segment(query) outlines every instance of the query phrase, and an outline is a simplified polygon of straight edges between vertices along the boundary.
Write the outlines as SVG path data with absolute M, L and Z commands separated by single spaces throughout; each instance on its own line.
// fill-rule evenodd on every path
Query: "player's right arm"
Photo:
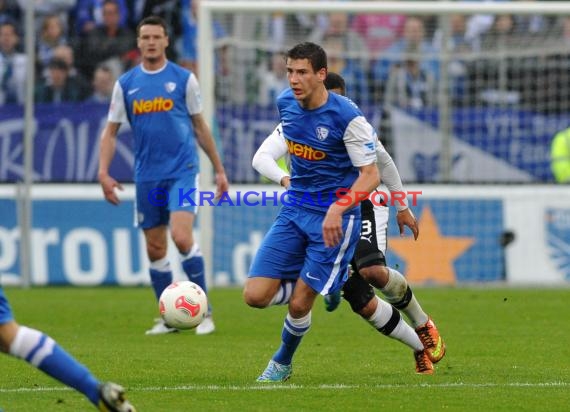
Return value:
M 281 185 L 286 188 L 289 186 L 290 176 L 278 165 L 277 160 L 287 154 L 287 145 L 284 137 L 281 122 L 268 137 L 263 142 L 256 152 L 252 160 L 252 167 L 256 170 L 263 176 Z
M 98 178 L 101 185 L 106 200 L 116 206 L 120 201 L 116 193 L 115 189 L 123 190 L 122 185 L 109 175 L 109 168 L 115 153 L 117 136 L 121 123 L 126 120 L 126 113 L 123 96 L 122 89 L 118 81 L 114 87 L 112 99 L 109 110 L 107 123 L 102 133 L 100 141 Z

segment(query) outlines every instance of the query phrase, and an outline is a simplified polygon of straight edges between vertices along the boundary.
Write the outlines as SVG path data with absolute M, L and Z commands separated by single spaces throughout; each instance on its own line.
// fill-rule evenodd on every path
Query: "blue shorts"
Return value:
M 11 308 L 4 294 L 2 287 L 0 285 L 0 325 L 3 324 L 7 323 L 13 320 L 13 316 Z
M 194 173 L 190 173 L 180 178 L 136 183 L 136 203 L 135 207 L 136 221 L 137 225 L 143 229 L 148 229 L 163 225 L 168 225 L 171 212 L 181 210 L 196 214 L 199 201 L 199 196 L 198 183 L 199 175 Z
M 340 290 L 348 277 L 348 265 L 352 257 L 359 238 L 360 228 L 360 209 L 343 214 L 343 226 L 344 236 L 340 244 L 332 248 L 325 247 L 322 234 L 322 224 L 326 214 L 294 206 L 284 206 L 263 241 L 254 258 L 249 273 L 248 277 L 266 277 L 278 279 L 297 280 L 300 276 L 315 292 L 325 295 Z

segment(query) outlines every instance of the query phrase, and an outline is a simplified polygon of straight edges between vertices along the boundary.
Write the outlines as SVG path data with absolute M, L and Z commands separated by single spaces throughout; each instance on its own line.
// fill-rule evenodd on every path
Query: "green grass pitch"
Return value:
M 294 372 L 289 382 L 277 385 L 258 385 L 255 380 L 279 344 L 285 306 L 261 310 L 251 309 L 243 303 L 240 289 L 215 289 L 209 293 L 218 330 L 210 336 L 197 336 L 191 331 L 163 336 L 145 336 L 144 331 L 150 327 L 157 311 L 150 288 L 34 288 L 27 290 L 7 288 L 6 293 L 20 322 L 45 331 L 102 379 L 115 381 L 125 386 L 132 401 L 141 412 L 216 411 L 425 411 L 429 410 L 478 411 L 570 411 L 570 289 L 415 288 L 415 292 L 426 310 L 432 314 L 447 344 L 449 354 L 437 365 L 434 377 L 415 375 L 412 353 L 407 347 L 376 332 L 350 311 L 345 301 L 335 313 L 324 312 L 322 298 L 316 302 L 311 330 L 304 339 L 294 360 Z M 4 412 L 55 411 L 94 411 L 82 395 L 70 390 L 19 360 L 3 355 L 0 359 L 0 407 Z

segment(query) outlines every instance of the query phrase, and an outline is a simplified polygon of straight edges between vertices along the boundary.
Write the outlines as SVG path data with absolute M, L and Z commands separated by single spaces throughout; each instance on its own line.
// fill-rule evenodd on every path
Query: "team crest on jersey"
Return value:
M 169 82 L 165 83 L 165 88 L 168 93 L 172 93 L 176 88 L 176 83 L 172 82 Z
M 329 130 L 327 128 L 320 126 L 316 128 L 316 132 L 317 138 L 319 141 L 323 141 L 327 138 L 329 134 Z

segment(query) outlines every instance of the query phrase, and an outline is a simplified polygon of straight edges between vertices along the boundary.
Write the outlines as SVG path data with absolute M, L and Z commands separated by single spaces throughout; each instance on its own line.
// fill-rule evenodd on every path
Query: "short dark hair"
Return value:
M 168 36 L 168 28 L 166 23 L 164 19 L 158 16 L 148 16 L 139 22 L 136 28 L 136 34 L 138 38 L 140 34 L 140 28 L 144 25 L 154 25 L 161 26 L 163 29 L 166 36 Z
M 56 69 L 66 71 L 70 70 L 69 69 L 69 67 L 67 63 L 63 59 L 59 58 L 52 58 L 49 62 L 47 67 L 50 69 Z
M 342 95 L 346 95 L 346 89 L 345 82 L 344 78 L 340 75 L 334 72 L 328 72 L 326 77 L 324 81 L 325 88 L 328 90 L 333 89 L 340 89 Z
M 295 60 L 306 59 L 310 62 L 314 72 L 316 72 L 322 69 L 327 69 L 327 57 L 326 53 L 322 47 L 314 43 L 310 42 L 304 42 L 298 44 L 289 50 L 286 55 L 287 58 Z

